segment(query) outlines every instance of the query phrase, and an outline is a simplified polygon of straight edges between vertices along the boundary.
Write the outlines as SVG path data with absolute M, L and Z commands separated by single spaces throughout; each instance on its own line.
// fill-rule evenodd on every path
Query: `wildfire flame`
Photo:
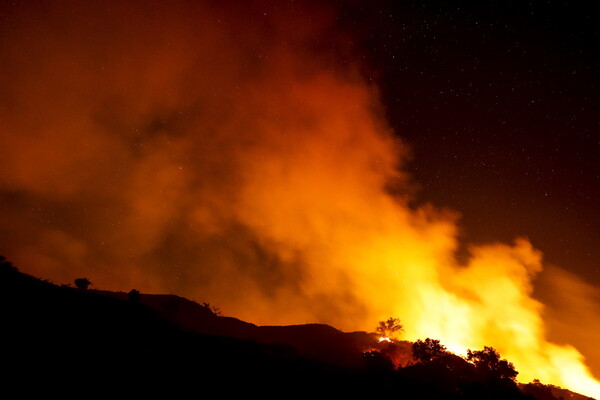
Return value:
M 1 252 L 30 273 L 65 283 L 76 275 L 87 276 L 99 287 L 128 291 L 133 287 L 146 292 L 173 292 L 196 299 L 209 299 L 226 312 L 259 324 L 325 322 L 346 330 L 368 330 L 391 315 L 401 317 L 406 340 L 434 337 L 456 353 L 493 346 L 518 369 L 520 381 L 538 379 L 592 396 L 600 394 L 600 387 L 576 347 L 549 342 L 541 303 L 532 297 L 534 277 L 542 271 L 542 255 L 526 239 L 471 247 L 467 264 L 457 263 L 457 215 L 428 205 L 412 206 L 410 178 L 400 170 L 408 149 L 391 134 L 375 89 L 365 83 L 356 71 L 333 63 L 334 57 L 322 57 L 323 43 L 335 43 L 331 11 L 305 10 L 301 5 L 263 9 L 250 7 L 243 11 L 183 1 L 176 8 L 155 2 L 140 9 L 139 2 L 115 1 L 111 7 L 89 4 L 67 7 L 58 2 L 7 11 L 12 24 L 3 25 L 0 45 L 0 85 L 7 94 L 0 107 L 0 190 L 15 197 L 0 208 L 4 228 L 0 234 Z M 71 8 L 84 15 L 73 19 Z

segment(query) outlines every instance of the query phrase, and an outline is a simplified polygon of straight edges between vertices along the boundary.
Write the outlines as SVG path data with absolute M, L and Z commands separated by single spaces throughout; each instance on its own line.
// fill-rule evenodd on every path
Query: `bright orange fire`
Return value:
M 544 305 L 532 297 L 533 278 L 542 271 L 542 255 L 525 239 L 473 247 L 467 265 L 457 263 L 457 215 L 428 205 L 413 206 L 410 196 L 412 184 L 401 168 L 408 149 L 391 134 L 375 89 L 365 83 L 354 69 L 339 66 L 321 43 L 348 43 L 333 34 L 330 11 L 250 7 L 243 12 L 183 2 L 176 7 L 121 1 L 110 7 L 78 4 L 80 19 L 73 18 L 71 8 L 52 2 L 42 9 L 16 10 L 0 38 L 0 85 L 8 95 L 0 105 L 0 188 L 16 197 L 0 209 L 5 228 L 0 237 L 0 252 L 30 273 L 64 283 L 85 275 L 100 288 L 175 293 L 201 301 L 209 300 L 229 314 L 260 324 L 325 322 L 346 330 L 369 330 L 392 315 L 400 317 L 408 340 L 435 338 L 457 353 L 492 346 L 515 365 L 523 382 L 536 378 L 589 395 L 600 394 L 600 383 L 592 376 L 581 353 L 574 347 L 550 342 L 543 317 Z

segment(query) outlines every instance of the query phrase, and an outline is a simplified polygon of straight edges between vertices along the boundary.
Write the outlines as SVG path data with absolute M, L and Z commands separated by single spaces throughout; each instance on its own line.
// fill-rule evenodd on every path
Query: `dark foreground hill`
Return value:
M 202 305 L 181 297 L 173 295 L 157 295 L 141 294 L 138 302 L 153 310 L 180 329 L 189 332 L 233 338 L 269 345 L 283 346 L 306 358 L 339 366 L 359 368 L 364 365 L 363 351 L 377 343 L 378 335 L 363 332 L 345 333 L 325 324 L 312 324 L 288 326 L 258 326 L 230 317 L 225 317 L 215 314 L 208 305 Z M 129 294 L 120 292 L 93 291 L 99 294 L 124 300 L 129 300 Z M 409 342 L 404 342 L 406 351 L 410 353 L 410 346 Z
M 20 273 L 8 263 L 0 260 L 0 356 L 5 371 L 0 376 L 3 390 L 17 389 L 21 399 L 35 393 L 87 396 L 100 394 L 109 397 L 164 395 L 169 398 L 250 396 L 295 398 L 307 396 L 322 398 L 387 396 L 402 399 L 527 399 L 553 400 L 557 398 L 542 385 L 531 389 L 527 395 L 513 383 L 480 376 L 471 364 L 452 354 L 440 361 L 394 369 L 393 364 L 382 352 L 368 350 L 376 346 L 376 337 L 363 332 L 345 333 L 328 326 L 316 324 L 282 327 L 261 327 L 232 318 L 218 316 L 209 308 L 177 296 L 163 295 L 128 296 L 124 293 L 84 290 L 55 285 Z M 396 353 L 409 353 L 410 343 L 395 344 Z

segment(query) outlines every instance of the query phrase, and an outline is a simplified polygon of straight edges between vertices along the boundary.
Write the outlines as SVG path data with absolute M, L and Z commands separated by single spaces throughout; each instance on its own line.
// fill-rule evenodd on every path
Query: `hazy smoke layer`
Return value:
M 532 279 L 542 269 L 541 256 L 526 240 L 474 248 L 468 266 L 458 266 L 453 256 L 457 245 L 455 215 L 426 206 L 416 209 L 407 206 L 408 181 L 400 170 L 405 151 L 383 120 L 376 89 L 365 84 L 353 68 L 344 64 L 346 38 L 336 32 L 331 11 L 292 4 L 244 2 L 225 8 L 198 2 L 39 2 L 20 7 L 2 6 L 8 22 L 0 25 L 0 224 L 0 251 L 26 272 L 64 283 L 85 275 L 99 288 L 175 293 L 216 304 L 227 313 L 261 324 L 326 322 L 345 329 L 372 329 L 378 320 L 394 315 L 402 318 L 408 339 L 435 337 L 456 351 L 492 345 L 517 365 L 523 380 L 538 378 L 592 394 L 600 387 L 590 376 L 574 348 L 547 342 L 541 304 L 532 298 Z

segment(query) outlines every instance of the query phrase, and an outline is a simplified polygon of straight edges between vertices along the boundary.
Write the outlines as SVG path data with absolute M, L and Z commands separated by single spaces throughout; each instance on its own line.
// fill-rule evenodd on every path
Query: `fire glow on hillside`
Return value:
M 14 11 L 0 38 L 0 83 L 8 91 L 0 106 L 0 189 L 9 195 L 0 212 L 4 227 L 1 252 L 27 272 L 61 282 L 71 281 L 75 275 L 88 276 L 98 287 L 149 292 L 173 292 L 193 298 L 209 299 L 228 313 L 260 324 L 324 322 L 345 330 L 371 330 L 376 322 L 393 315 L 402 319 L 405 340 L 434 337 L 456 353 L 491 345 L 516 366 L 521 382 L 538 379 L 589 395 L 600 394 L 600 387 L 577 348 L 548 341 L 542 304 L 532 296 L 534 278 L 543 270 L 542 255 L 527 239 L 471 247 L 469 261 L 458 263 L 457 214 L 412 202 L 410 177 L 401 171 L 409 150 L 389 129 L 375 88 L 365 83 L 354 68 L 340 65 L 331 55 L 341 56 L 346 42 L 331 31 L 334 19 L 330 11 L 297 6 L 263 12 L 241 3 L 236 11 L 185 1 L 173 6 L 118 1 L 110 7 L 59 1 Z

